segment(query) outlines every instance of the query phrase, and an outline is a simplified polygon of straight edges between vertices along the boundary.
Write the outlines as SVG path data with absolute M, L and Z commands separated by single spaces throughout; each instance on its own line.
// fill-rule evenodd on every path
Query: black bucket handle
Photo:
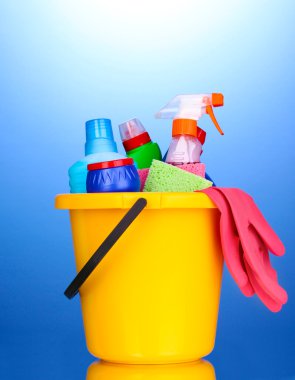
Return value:
M 79 291 L 79 289 L 87 279 L 96 267 L 102 260 L 109 251 L 117 241 L 147 205 L 147 200 L 144 198 L 139 198 L 111 232 L 83 267 L 70 284 L 67 288 L 64 293 L 68 299 L 72 299 Z

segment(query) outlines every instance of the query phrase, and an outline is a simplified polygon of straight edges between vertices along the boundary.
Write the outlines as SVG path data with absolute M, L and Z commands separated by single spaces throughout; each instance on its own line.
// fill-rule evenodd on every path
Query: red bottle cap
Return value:
M 127 152 L 145 144 L 150 142 L 151 140 L 149 134 L 146 132 L 144 132 L 130 139 L 123 141 L 123 145 L 126 151 Z
M 126 158 L 124 159 L 123 159 L 108 161 L 96 163 L 89 164 L 87 167 L 88 171 L 97 170 L 111 168 L 129 165 L 133 165 L 134 163 L 133 159 L 131 158 Z
M 206 132 L 202 129 L 199 127 L 197 129 L 197 138 L 203 146 L 204 142 L 205 144 L 206 136 Z

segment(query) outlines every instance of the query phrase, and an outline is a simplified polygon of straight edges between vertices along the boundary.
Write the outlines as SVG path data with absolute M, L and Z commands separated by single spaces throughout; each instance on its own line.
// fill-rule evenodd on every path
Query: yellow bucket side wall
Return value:
M 94 355 L 108 361 L 126 363 L 162 363 L 194 360 L 209 354 L 214 346 L 222 273 L 222 255 L 219 238 L 219 212 L 215 209 L 145 209 L 119 240 L 95 270 L 80 290 L 82 308 L 86 339 L 89 351 Z M 70 210 L 77 269 L 79 271 L 127 211 L 122 209 Z

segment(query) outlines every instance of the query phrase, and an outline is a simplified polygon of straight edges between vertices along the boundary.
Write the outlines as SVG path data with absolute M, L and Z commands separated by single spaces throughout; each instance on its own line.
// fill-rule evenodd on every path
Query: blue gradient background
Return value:
M 225 137 L 220 136 L 205 116 L 200 123 L 208 132 L 203 159 L 210 174 L 219 185 L 243 188 L 253 196 L 264 214 L 286 245 L 286 257 L 272 259 L 281 283 L 289 292 L 289 302 L 279 314 L 272 314 L 255 298 L 247 299 L 241 294 L 225 268 L 215 351 L 208 357 L 215 367 L 217 379 L 287 379 L 295 376 L 294 347 L 295 330 L 294 277 L 294 95 L 294 22 L 295 6 L 293 1 L 117 1 L 35 0 L 21 1 L 5 0 L 0 3 L 0 72 L 1 232 L 0 292 L 1 296 L 0 331 L 0 379 L 84 379 L 87 367 L 93 360 L 85 347 L 79 299 L 68 302 L 62 292 L 75 273 L 68 213 L 53 209 L 54 194 L 68 192 L 67 168 L 82 156 L 85 137 L 84 122 L 90 118 L 107 117 L 112 119 L 116 139 L 119 144 L 117 125 L 128 118 L 138 116 L 165 152 L 170 139 L 170 122 L 154 120 L 153 114 L 173 96 L 180 93 L 221 92 L 225 94 L 225 106 L 216 110 L 216 115 L 225 133 Z

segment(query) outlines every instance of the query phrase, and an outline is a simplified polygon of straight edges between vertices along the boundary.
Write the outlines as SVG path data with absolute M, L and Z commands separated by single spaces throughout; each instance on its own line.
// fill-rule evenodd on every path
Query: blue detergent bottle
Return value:
M 90 120 L 85 123 L 86 134 L 85 153 L 85 157 L 72 165 L 68 170 L 70 190 L 71 193 L 86 193 L 87 164 L 123 159 L 126 158 L 118 153 L 116 142 L 114 140 L 111 122 L 110 119 L 101 118 L 99 119 Z

